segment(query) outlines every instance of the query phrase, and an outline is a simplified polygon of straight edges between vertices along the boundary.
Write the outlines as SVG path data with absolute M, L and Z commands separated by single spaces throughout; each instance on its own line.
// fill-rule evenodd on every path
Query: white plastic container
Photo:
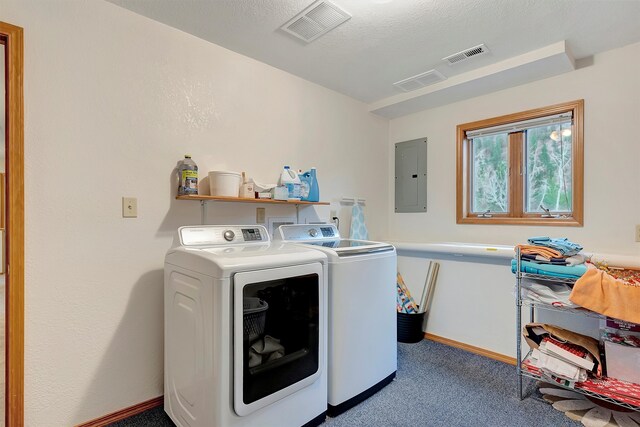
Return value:
M 288 199 L 300 199 L 301 182 L 299 177 L 297 173 L 289 168 L 290 167 L 285 165 L 280 177 L 279 185 L 287 187 L 288 191 Z
M 248 198 L 255 199 L 255 191 L 253 181 L 252 179 L 247 180 L 246 177 L 245 172 L 242 172 L 241 183 L 239 194 L 239 197 L 244 198 Z
M 241 175 L 239 172 L 225 171 L 210 171 L 209 173 L 210 195 L 215 196 L 238 197 L 241 183 Z

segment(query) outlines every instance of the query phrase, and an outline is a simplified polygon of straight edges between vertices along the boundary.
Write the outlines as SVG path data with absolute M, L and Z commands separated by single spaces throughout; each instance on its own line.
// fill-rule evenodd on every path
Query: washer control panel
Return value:
M 337 228 L 334 224 L 299 224 L 295 225 L 284 225 L 279 227 L 274 233 L 274 239 L 285 240 L 315 240 L 336 239 L 340 238 L 339 232 Z
M 320 229 L 323 237 L 334 237 L 338 236 L 337 229 L 336 229 L 332 227 L 321 227 Z
M 190 246 L 215 245 L 227 245 L 253 243 L 265 243 L 270 241 L 266 228 L 262 226 L 235 226 L 213 225 L 207 225 L 203 226 L 190 226 L 180 227 L 178 231 L 179 241 L 179 245 Z

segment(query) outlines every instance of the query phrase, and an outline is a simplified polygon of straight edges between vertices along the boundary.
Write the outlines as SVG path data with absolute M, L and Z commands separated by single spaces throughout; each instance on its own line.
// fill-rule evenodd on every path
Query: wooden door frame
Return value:
M 20 427 L 24 425 L 24 185 L 24 115 L 23 82 L 24 69 L 23 64 L 23 29 L 0 21 L 0 36 L 5 42 L 6 98 L 6 174 L 7 180 L 6 191 L 7 210 L 6 235 L 6 320 L 5 415 L 6 425 Z

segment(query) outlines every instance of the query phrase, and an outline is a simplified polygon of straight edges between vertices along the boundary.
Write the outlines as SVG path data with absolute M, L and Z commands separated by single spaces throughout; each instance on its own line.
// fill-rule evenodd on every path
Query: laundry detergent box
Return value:
M 640 384 L 640 325 L 607 318 L 601 331 L 601 338 L 604 343 L 605 354 L 606 358 L 606 372 L 608 377 L 632 383 Z

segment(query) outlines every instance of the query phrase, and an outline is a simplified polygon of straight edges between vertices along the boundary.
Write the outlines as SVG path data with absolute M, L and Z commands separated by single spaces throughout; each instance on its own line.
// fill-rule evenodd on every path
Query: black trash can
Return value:
M 397 341 L 404 343 L 415 343 L 419 342 L 424 338 L 423 325 L 425 314 L 425 312 L 419 313 L 403 313 L 397 312 Z

